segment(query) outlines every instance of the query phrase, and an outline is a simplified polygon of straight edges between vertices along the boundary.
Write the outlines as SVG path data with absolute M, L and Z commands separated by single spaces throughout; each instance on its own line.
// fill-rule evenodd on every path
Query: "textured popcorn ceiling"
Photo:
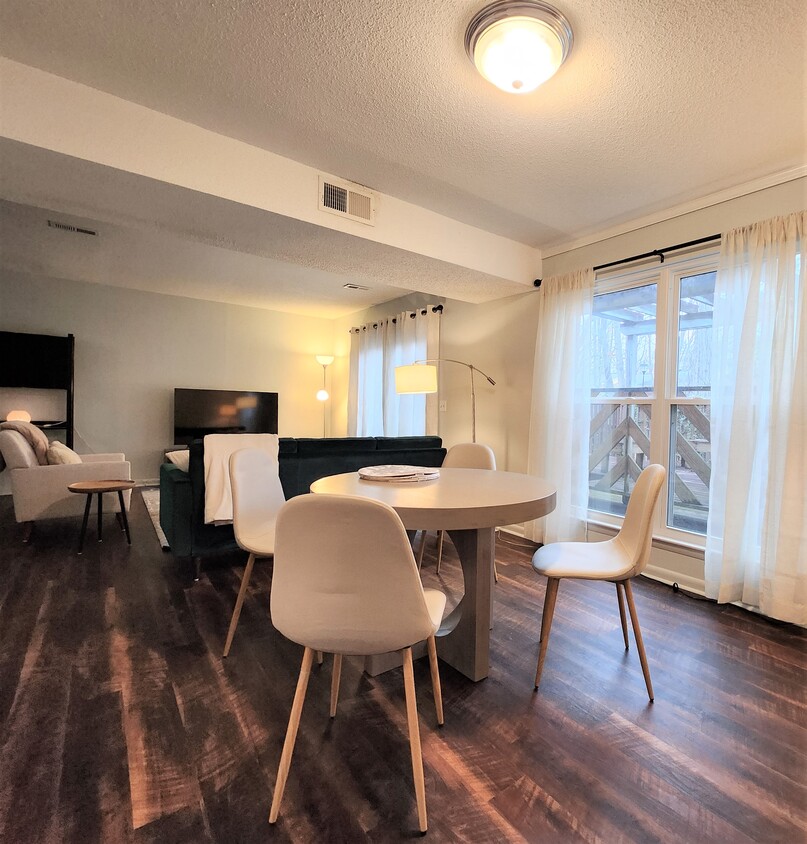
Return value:
M 9 57 L 295 159 L 488 230 L 543 247 L 803 163 L 806 5 L 800 0 L 755 3 L 744 0 L 623 0 L 556 0 L 573 25 L 576 44 L 557 76 L 532 94 L 517 98 L 498 91 L 476 74 L 463 51 L 463 30 L 481 2 L 418 0 L 400 3 L 362 0 L 298 0 L 195 3 L 191 0 L 144 0 L 136 3 L 78 0 L 66 5 L 45 0 L 5 0 L 0 9 L 3 53 Z
M 401 3 L 360 0 L 299 0 L 196 3 L 191 0 L 146 0 L 136 3 L 83 0 L 65 5 L 44 0 L 4 0 L 0 21 L 4 55 L 323 169 L 472 224 L 539 246 L 801 163 L 803 154 L 805 38 L 807 20 L 802 0 L 753 3 L 740 0 L 624 0 L 556 0 L 574 27 L 575 48 L 557 76 L 531 95 L 517 97 L 499 92 L 477 74 L 463 52 L 463 33 L 480 2 L 419 0 Z

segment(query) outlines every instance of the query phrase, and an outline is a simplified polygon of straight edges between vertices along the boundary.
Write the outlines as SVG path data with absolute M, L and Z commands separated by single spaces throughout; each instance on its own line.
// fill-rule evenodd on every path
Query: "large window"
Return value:
M 668 472 L 664 523 L 656 526 L 657 533 L 686 541 L 706 533 L 710 468 L 710 424 L 709 419 L 712 318 L 716 255 L 702 255 L 614 278 L 598 279 L 591 324 L 591 355 L 592 413 L 589 465 L 589 506 L 593 518 L 617 523 L 624 514 L 635 481 L 644 466 L 652 462 L 664 464 Z

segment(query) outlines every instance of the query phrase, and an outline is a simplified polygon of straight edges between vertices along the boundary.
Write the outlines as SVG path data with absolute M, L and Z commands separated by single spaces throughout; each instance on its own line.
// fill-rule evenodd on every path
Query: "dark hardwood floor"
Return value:
M 133 546 L 129 549 L 110 516 L 102 545 L 89 532 L 84 556 L 75 555 L 80 519 L 38 524 L 29 546 L 22 545 L 9 498 L 0 499 L 0 841 L 16 844 L 47 842 L 385 842 L 418 837 L 400 669 L 372 680 L 346 659 L 338 718 L 328 719 L 330 661 L 314 669 L 279 823 L 268 826 L 268 809 L 302 651 L 275 633 L 267 613 L 272 563 L 258 562 L 230 658 L 220 658 L 245 554 L 205 569 L 201 582 L 159 547 L 141 498 L 134 494 L 131 515 Z M 431 841 L 650 842 L 802 842 L 807 841 L 806 662 L 804 632 L 739 610 L 689 598 L 648 580 L 636 581 L 635 594 L 656 693 L 656 703 L 649 705 L 634 645 L 625 653 L 613 586 L 563 581 L 540 692 L 532 692 L 544 582 L 531 571 L 529 551 L 500 542 L 490 678 L 476 685 L 442 665 L 446 727 L 436 727 L 427 662 L 415 664 Z M 453 547 L 446 541 L 442 583 L 455 602 L 462 580 Z M 436 586 L 432 554 L 427 553 L 423 579 Z

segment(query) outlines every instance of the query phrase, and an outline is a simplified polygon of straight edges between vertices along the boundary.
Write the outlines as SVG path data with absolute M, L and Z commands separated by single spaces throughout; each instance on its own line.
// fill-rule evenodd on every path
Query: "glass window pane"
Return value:
M 591 324 L 591 380 L 593 397 L 641 396 L 652 395 L 654 388 L 655 347 L 657 288 L 656 283 L 595 296 Z
M 629 497 L 639 473 L 649 462 L 651 405 L 636 405 L 592 404 L 589 470 L 589 509 L 616 515 L 624 515 Z
M 709 486 L 711 466 L 710 405 L 673 405 L 671 416 L 671 445 L 670 464 L 672 468 L 668 494 L 668 526 L 705 535 L 709 504 Z
M 676 383 L 676 394 L 682 397 L 709 398 L 711 390 L 711 358 L 712 314 L 716 273 L 712 271 L 682 278 L 680 284 L 680 294 L 678 306 L 678 353 Z

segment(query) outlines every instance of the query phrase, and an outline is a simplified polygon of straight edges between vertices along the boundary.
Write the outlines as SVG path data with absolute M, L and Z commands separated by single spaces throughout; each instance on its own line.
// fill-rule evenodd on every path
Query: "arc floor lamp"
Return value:
M 481 370 L 469 363 L 453 359 L 428 359 L 416 361 L 410 365 L 396 367 L 395 372 L 396 393 L 401 394 L 413 394 L 436 393 L 438 388 L 437 371 L 438 367 L 431 364 L 452 363 L 467 367 L 470 371 L 470 380 L 472 419 L 472 441 L 476 443 L 476 398 L 474 377 L 477 372 L 485 378 L 492 386 L 497 385 L 495 381 Z

